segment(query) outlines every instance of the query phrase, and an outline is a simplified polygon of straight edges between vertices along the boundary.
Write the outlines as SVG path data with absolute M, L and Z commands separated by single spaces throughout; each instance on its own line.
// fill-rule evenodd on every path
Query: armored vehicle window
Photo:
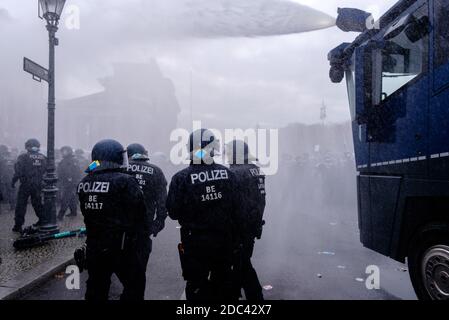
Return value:
M 348 95 L 350 107 L 351 120 L 355 120 L 356 116 L 356 98 L 355 71 L 355 67 L 353 62 L 352 62 L 349 70 L 346 71 L 346 76 Z
M 402 31 L 392 38 L 385 41 L 385 47 L 376 51 L 373 58 L 373 70 L 381 70 L 381 72 L 374 72 L 374 104 L 378 104 L 397 91 L 405 85 L 426 71 L 428 58 L 428 35 L 424 31 L 421 36 L 415 33 L 413 34 L 414 38 L 410 38 L 410 32 L 407 31 L 407 26 Z M 407 19 L 408 27 L 412 23 L 421 21 L 425 21 L 428 16 L 427 5 L 422 7 Z
M 449 2 L 446 0 L 435 0 L 435 63 L 435 67 L 445 64 L 449 62 Z

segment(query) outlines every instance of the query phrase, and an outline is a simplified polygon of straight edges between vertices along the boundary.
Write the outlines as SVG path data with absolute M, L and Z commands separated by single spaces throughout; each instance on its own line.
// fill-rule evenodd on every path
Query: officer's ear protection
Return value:
M 217 156 L 220 156 L 220 144 L 219 140 L 215 140 L 203 148 L 197 148 L 195 149 L 190 153 L 194 160 L 196 159 L 201 160 L 212 159 Z
M 124 169 L 128 169 L 129 165 L 128 155 L 126 150 L 123 150 L 121 153 L 122 158 L 121 163 L 115 163 L 115 164 L 120 166 L 120 168 Z M 95 160 L 89 165 L 89 166 L 86 172 L 88 172 L 92 171 L 101 166 L 101 162 L 103 161 Z

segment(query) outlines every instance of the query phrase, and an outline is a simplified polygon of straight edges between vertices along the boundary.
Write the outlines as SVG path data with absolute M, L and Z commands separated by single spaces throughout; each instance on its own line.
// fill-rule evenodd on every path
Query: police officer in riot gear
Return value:
M 80 168 L 78 163 L 76 159 L 73 154 L 73 149 L 69 146 L 63 146 L 60 151 L 62 158 L 61 162 L 58 164 L 57 173 L 61 190 L 61 203 L 60 210 L 58 215 L 58 219 L 62 221 L 64 217 L 66 212 L 70 207 L 70 212 L 69 216 L 74 217 L 77 215 L 78 200 L 76 194 L 76 188 L 78 184 L 81 179 Z
M 34 139 L 30 139 L 25 144 L 26 153 L 19 156 L 15 165 L 15 170 L 11 185 L 14 189 L 16 184 L 20 179 L 20 185 L 17 200 L 15 214 L 15 225 L 13 229 L 14 232 L 22 232 L 22 227 L 25 221 L 25 216 L 27 209 L 28 200 L 31 196 L 31 203 L 39 220 L 36 225 L 40 225 L 43 209 L 41 194 L 43 176 L 46 170 L 46 157 L 40 153 L 40 144 L 38 140 Z
M 3 193 L 1 187 L 0 189 L 0 215 L 2 212 L 1 207 L 1 203 L 3 200 Z M 0 175 L 0 185 L 2 182 L 2 178 Z M 0 170 L 2 169 L 1 167 L 1 163 L 0 166 Z
M 4 176 L 6 171 L 6 161 L 4 158 L 5 149 L 2 147 L 6 147 L 1 145 L 0 146 L 0 215 L 1 213 L 1 202 L 2 202 L 4 198 L 3 194 L 5 193 L 4 189 L 4 182 L 5 180 Z M 6 150 L 8 150 L 7 147 Z
M 266 202 L 265 181 L 265 177 L 258 166 L 252 163 L 258 159 L 251 156 L 248 145 L 243 141 L 235 140 L 227 145 L 226 151 L 230 165 L 230 169 L 235 175 L 240 188 L 241 196 L 245 200 L 242 204 L 242 214 L 239 226 L 240 235 L 239 237 L 241 249 L 235 257 L 234 270 L 234 276 L 235 286 L 240 296 L 242 287 L 244 291 L 246 299 L 252 301 L 259 301 L 263 300 L 262 288 L 255 270 L 251 262 L 251 258 L 254 250 L 255 238 L 260 239 L 262 234 L 262 228 L 265 223 L 263 217 Z
M 4 145 L 0 145 L 0 189 L 3 195 L 4 199 L 9 205 L 10 212 L 14 210 L 16 205 L 16 194 L 14 190 L 11 185 L 11 181 L 13 177 L 14 173 L 14 169 L 15 159 L 13 159 L 8 147 Z
M 128 158 L 129 157 L 128 173 L 135 177 L 144 195 L 147 212 L 147 218 L 150 228 L 144 231 L 141 245 L 143 245 L 142 251 L 145 267 L 147 264 L 152 248 L 151 234 L 155 237 L 164 228 L 167 215 L 166 205 L 167 193 L 167 182 L 161 168 L 149 163 L 148 151 L 141 144 L 132 144 L 127 147 Z
M 123 286 L 122 300 L 143 300 L 145 288 L 145 266 L 138 251 L 139 247 L 138 240 L 141 233 L 149 227 L 145 223 L 146 209 L 143 194 L 137 181 L 132 177 L 124 172 L 129 162 L 122 144 L 114 140 L 102 140 L 95 145 L 92 152 L 92 164 L 88 167 L 87 175 L 80 183 L 77 189 L 87 231 L 86 251 L 88 272 L 87 289 L 85 297 L 88 300 L 107 300 L 111 281 L 112 274 L 116 274 Z
M 89 165 L 89 160 L 86 158 L 84 150 L 80 149 L 76 149 L 74 154 L 75 154 L 74 156 L 78 163 L 80 168 L 81 174 L 82 172 L 82 175 Z
M 225 167 L 215 163 L 213 159 L 218 143 L 214 136 L 209 130 L 201 129 L 192 133 L 189 140 L 190 166 L 174 175 L 170 185 L 167 203 L 167 207 L 170 218 L 178 221 L 181 226 L 181 243 L 179 247 L 183 276 L 186 281 L 186 300 L 232 300 L 236 298 L 232 285 L 232 256 L 237 242 L 234 228 L 240 202 L 234 174 Z
M 6 157 L 7 153 L 9 153 L 8 147 L 4 146 L 5 145 L 0 145 L 0 205 L 6 195 L 4 196 L 6 190 L 6 186 L 5 181 L 6 181 L 5 177 L 6 173 Z M 1 213 L 1 205 L 0 207 L 0 215 Z

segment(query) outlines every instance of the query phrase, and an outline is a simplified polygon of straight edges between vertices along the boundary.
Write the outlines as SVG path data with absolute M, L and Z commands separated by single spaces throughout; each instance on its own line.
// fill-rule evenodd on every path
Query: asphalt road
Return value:
M 357 217 L 355 174 L 352 169 L 331 171 L 340 175 L 330 174 L 318 175 L 310 168 L 306 170 L 282 164 L 278 175 L 267 178 L 267 205 L 264 218 L 266 222 L 262 239 L 256 243 L 253 261 L 264 289 L 264 294 L 267 299 L 291 300 L 314 299 L 374 300 L 395 299 L 416 299 L 409 277 L 406 266 L 365 248 L 360 244 Z M 179 230 L 176 223 L 167 219 L 166 227 L 153 242 L 153 249 L 147 271 L 146 299 L 157 300 L 182 299 L 185 284 L 181 276 L 177 247 L 179 240 Z M 42 286 L 29 293 L 23 299 L 83 299 L 87 274 L 83 272 L 80 290 L 68 290 L 65 285 L 65 274 L 57 275 Z M 365 284 L 369 275 L 365 272 L 370 265 L 378 268 L 380 288 L 369 290 Z M 122 287 L 115 278 L 110 291 L 110 299 L 118 299 Z
M 145 295 L 145 299 L 152 300 L 179 300 L 184 290 L 184 282 L 181 276 L 181 271 L 178 258 L 177 245 L 179 241 L 179 231 L 175 222 L 167 220 L 167 225 L 163 232 L 160 233 L 157 238 L 153 239 L 153 251 L 148 265 L 147 274 L 147 287 Z M 21 299 L 28 300 L 80 300 L 84 298 L 85 288 L 85 284 L 87 277 L 87 272 L 81 273 L 80 290 L 67 290 L 66 285 L 67 274 L 62 273 L 56 275 L 40 287 L 35 289 Z M 110 291 L 110 299 L 115 300 L 119 298 L 122 288 L 117 278 L 114 275 Z
M 297 209 L 289 213 L 288 207 L 282 214 L 267 207 L 267 223 L 262 240 L 257 242 L 254 257 L 254 264 L 259 274 L 266 298 L 286 300 L 297 299 L 337 299 L 352 300 L 369 299 L 373 300 L 396 299 L 416 299 L 405 266 L 362 247 L 359 239 L 355 207 L 343 209 L 320 207 L 313 212 Z M 179 240 L 179 231 L 176 223 L 168 220 L 166 228 L 155 240 L 147 274 L 147 282 L 146 299 L 155 300 L 182 299 L 184 284 L 182 279 L 176 247 Z M 57 275 L 42 286 L 27 294 L 23 299 L 34 300 L 70 300 L 83 299 L 85 288 L 86 273 L 82 273 L 80 290 L 68 290 L 65 285 L 65 274 Z M 380 289 L 368 290 L 365 284 L 367 276 L 366 267 L 376 265 L 380 271 Z M 111 299 L 118 299 L 122 288 L 115 277 L 110 292 Z

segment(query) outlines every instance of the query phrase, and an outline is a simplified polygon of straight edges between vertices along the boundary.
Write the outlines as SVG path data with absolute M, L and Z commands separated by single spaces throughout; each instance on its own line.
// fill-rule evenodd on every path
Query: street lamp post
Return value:
M 55 47 L 60 43 L 56 37 L 56 33 L 58 29 L 59 20 L 63 10 L 66 0 L 39 0 L 39 17 L 46 20 L 47 24 L 47 28 L 49 35 L 49 58 L 48 81 L 48 121 L 47 144 L 47 170 L 44 179 L 45 185 L 43 190 L 44 196 L 44 214 L 40 228 L 40 232 L 47 233 L 55 233 L 59 232 L 56 220 L 56 198 L 58 189 L 56 185 L 57 179 L 55 161 L 55 73 Z

